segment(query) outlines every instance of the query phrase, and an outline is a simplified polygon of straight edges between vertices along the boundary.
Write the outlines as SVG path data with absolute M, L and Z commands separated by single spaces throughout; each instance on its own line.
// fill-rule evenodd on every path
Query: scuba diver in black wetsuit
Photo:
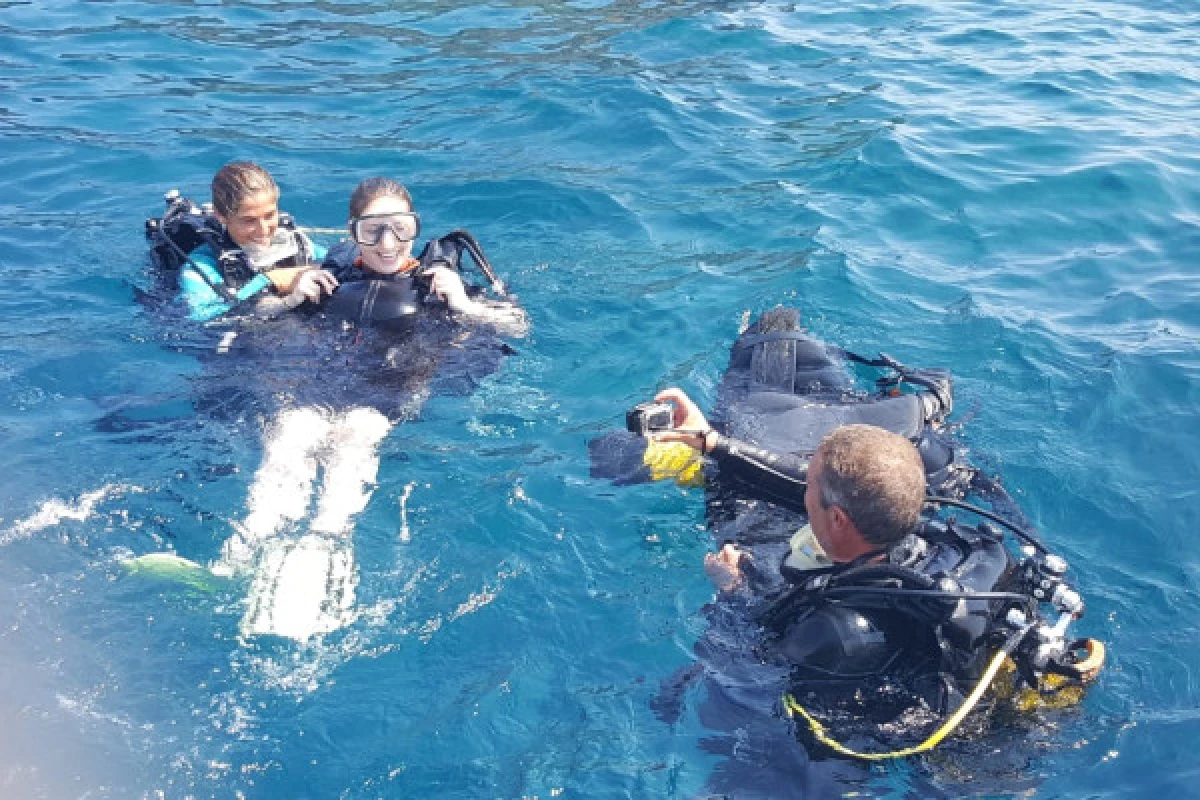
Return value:
M 956 499 L 969 492 L 987 496 L 995 510 L 1013 515 L 1015 508 L 1001 488 L 955 458 L 954 448 L 936 429 L 952 403 L 948 375 L 906 369 L 889 358 L 863 359 L 826 346 L 797 330 L 795 311 L 780 309 L 768 313 L 735 344 L 730 366 L 718 392 L 719 434 L 684 392 L 671 388 L 629 414 L 629 430 L 646 435 L 639 465 L 603 439 L 592 443 L 594 474 L 619 480 L 677 476 L 696 481 L 699 465 L 686 454 L 708 454 L 716 469 L 708 471 L 709 521 L 723 546 L 705 559 L 726 607 L 735 607 L 764 628 L 757 659 L 785 667 L 790 675 L 784 710 L 808 723 L 814 738 L 843 755 L 869 759 L 907 755 L 933 747 L 959 723 L 1001 669 L 1007 670 L 1008 695 L 1023 684 L 1037 691 L 1059 690 L 1061 701 L 1097 673 L 1104 658 L 1099 642 L 1067 640 L 1067 626 L 1082 610 L 1082 602 L 1064 581 L 1065 564 L 1020 528 L 996 513 L 970 507 Z M 919 704 L 951 717 L 920 745 L 884 753 L 859 753 L 840 744 L 805 706 L 815 702 L 822 709 L 852 705 L 865 715 L 886 703 L 895 713 Z M 915 394 L 895 394 L 895 377 L 883 381 L 888 391 L 872 398 L 855 394 L 838 362 L 844 359 L 889 366 L 904 381 L 924 388 Z M 990 521 L 977 526 L 921 515 L 926 501 L 972 508 Z M 1014 530 L 1024 543 L 1021 558 L 1014 558 L 992 522 Z M 729 635 L 715 634 L 696 646 L 710 660 Z M 1058 620 L 1044 619 L 1042 604 L 1051 605 Z M 1028 706 L 1031 692 L 1023 691 L 1019 703 Z
M 172 189 L 165 197 L 167 207 L 162 217 L 146 220 L 146 234 L 162 291 L 175 291 L 193 321 L 206 321 L 231 312 L 272 316 L 308 301 L 318 301 L 333 288 L 330 276 L 316 267 L 327 252 L 296 227 L 289 216 L 278 211 L 279 189 L 267 171 L 253 162 L 233 162 L 222 167 L 212 179 L 212 206 L 199 207 Z
M 427 302 L 441 302 L 448 311 L 465 320 L 485 321 L 510 332 L 523 333 L 527 323 L 523 313 L 517 306 L 493 304 L 479 297 L 480 291 L 469 293 L 458 271 L 462 250 L 469 252 L 496 292 L 503 295 L 503 288 L 475 239 L 463 230 L 429 242 L 419 258 L 412 257 L 412 246 L 420 231 L 420 220 L 407 189 L 397 181 L 376 176 L 360 183 L 350 198 L 349 240 L 332 249 L 322 267 L 334 276 L 338 289 L 323 308 L 336 316 L 353 321 L 370 321 L 377 325 L 402 327 Z
M 241 417 L 248 411 L 267 411 L 281 402 L 342 408 L 360 406 L 376 407 L 395 419 L 411 415 L 414 399 L 431 391 L 457 393 L 470 390 L 514 351 L 499 337 L 524 335 L 528 325 L 525 313 L 504 291 L 481 247 L 468 232 L 459 230 L 429 241 L 416 259 L 412 248 L 421 228 L 406 187 L 388 178 L 368 178 L 356 188 L 350 200 L 349 238 L 328 250 L 312 242 L 275 208 L 278 192 L 268 174 L 256 165 L 238 162 L 222 169 L 213 185 L 215 211 L 170 192 L 165 214 L 145 224 L 159 289 L 139 295 L 142 302 L 164 318 L 163 336 L 174 350 L 193 353 L 214 366 L 204 377 L 197 405 L 225 416 Z M 499 300 L 486 298 L 484 289 L 465 285 L 461 272 L 464 252 L 470 256 Z M 301 253 L 276 262 L 258 246 L 287 233 Z M 199 325 L 181 325 L 169 316 L 180 304 Z M 251 254 L 264 266 L 257 273 L 251 265 Z

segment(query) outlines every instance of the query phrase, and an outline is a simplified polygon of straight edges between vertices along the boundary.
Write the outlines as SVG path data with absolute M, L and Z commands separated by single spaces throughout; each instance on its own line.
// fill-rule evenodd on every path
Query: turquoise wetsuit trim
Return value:
M 206 243 L 189 254 L 191 262 L 182 266 L 179 278 L 180 296 L 187 306 L 190 320 L 205 321 L 212 319 L 229 310 L 232 306 L 212 288 L 226 283 L 217 267 L 215 253 Z
M 179 296 L 187 306 L 189 318 L 195 321 L 208 321 L 229 311 L 234 306 L 214 290 L 213 286 L 225 285 L 225 281 L 217 266 L 216 255 L 210 246 L 205 244 L 188 254 L 194 265 L 185 263 L 181 270 L 179 278 Z M 270 280 L 260 273 L 234 293 L 240 303 L 270 287 Z M 326 248 L 313 243 L 314 261 L 319 263 L 326 256 Z

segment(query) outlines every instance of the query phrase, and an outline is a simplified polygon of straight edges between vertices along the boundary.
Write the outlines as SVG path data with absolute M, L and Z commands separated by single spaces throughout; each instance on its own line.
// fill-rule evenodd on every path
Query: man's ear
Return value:
M 853 526 L 848 515 L 842 507 L 835 505 L 829 506 L 830 519 L 833 524 L 840 534 L 848 526 Z
M 857 529 L 844 509 L 838 505 L 829 506 L 830 535 L 839 549 L 856 544 L 857 535 Z

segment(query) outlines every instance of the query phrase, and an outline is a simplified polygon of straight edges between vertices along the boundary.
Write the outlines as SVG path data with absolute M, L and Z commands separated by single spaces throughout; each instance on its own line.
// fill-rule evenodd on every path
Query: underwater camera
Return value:
M 626 413 L 626 427 L 629 432 L 641 435 L 657 431 L 667 430 L 673 427 L 674 408 L 670 404 L 651 402 L 639 404 Z

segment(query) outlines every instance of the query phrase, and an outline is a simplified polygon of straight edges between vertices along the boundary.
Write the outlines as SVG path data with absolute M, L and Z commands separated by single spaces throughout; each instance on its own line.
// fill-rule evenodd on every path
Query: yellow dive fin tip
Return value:
M 139 575 L 155 579 L 182 583 L 204 591 L 211 591 L 218 587 L 217 577 L 207 568 L 191 560 L 169 553 L 151 553 L 122 561 L 122 567 L 131 575 Z
M 703 460 L 699 453 L 682 442 L 661 442 L 648 438 L 642 458 L 643 464 L 650 470 L 651 480 L 656 481 L 674 478 L 680 485 L 694 486 L 703 483 L 702 466 Z

